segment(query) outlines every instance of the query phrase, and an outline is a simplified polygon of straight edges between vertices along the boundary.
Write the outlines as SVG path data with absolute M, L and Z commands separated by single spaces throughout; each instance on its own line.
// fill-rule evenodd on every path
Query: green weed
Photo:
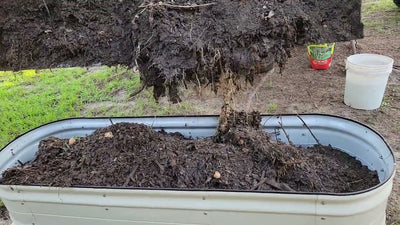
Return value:
M 265 113 L 268 114 L 272 114 L 276 112 L 277 112 L 278 108 L 278 104 L 276 103 L 270 103 L 266 106 Z

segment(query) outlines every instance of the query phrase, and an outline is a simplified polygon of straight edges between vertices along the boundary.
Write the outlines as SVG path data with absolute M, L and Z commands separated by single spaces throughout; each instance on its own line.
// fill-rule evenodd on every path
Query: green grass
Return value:
M 64 118 L 75 117 L 81 116 L 80 112 L 86 104 L 105 101 L 113 101 L 113 93 L 119 90 L 125 90 L 130 93 L 141 86 L 139 76 L 123 68 L 118 67 L 116 68 L 103 68 L 96 72 L 90 72 L 83 68 L 79 68 L 50 70 L 44 70 L 39 72 L 31 71 L 23 71 L 14 73 L 10 72 L 0 72 L 0 135 L 0 146 L 3 146 L 17 136 L 26 131 L 45 123 Z
M 396 6 L 392 0 L 384 0 L 370 1 L 363 0 L 362 12 L 364 25 L 369 28 L 371 28 L 379 32 L 386 32 L 392 29 L 387 28 L 394 28 L 398 31 L 400 28 L 400 8 Z
M 366 15 L 370 15 L 374 13 L 381 12 L 396 10 L 397 8 L 398 7 L 394 4 L 393 0 L 379 0 L 375 1 L 363 1 L 363 14 Z

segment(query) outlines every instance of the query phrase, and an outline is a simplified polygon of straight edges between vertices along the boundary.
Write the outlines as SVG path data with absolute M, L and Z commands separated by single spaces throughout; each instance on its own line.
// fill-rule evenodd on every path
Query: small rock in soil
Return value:
M 69 145 L 74 145 L 76 143 L 76 139 L 74 138 L 70 138 L 68 142 Z

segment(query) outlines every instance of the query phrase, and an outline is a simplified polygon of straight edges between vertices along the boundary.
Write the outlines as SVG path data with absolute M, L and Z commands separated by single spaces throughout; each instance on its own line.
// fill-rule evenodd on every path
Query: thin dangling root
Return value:
M 236 93 L 238 89 L 238 87 L 236 83 L 237 79 L 236 75 L 230 72 L 229 72 L 222 74 L 220 80 L 220 89 L 222 92 L 224 105 L 222 106 L 218 128 L 216 136 L 218 142 L 222 141 L 218 138 L 224 135 L 229 132 L 230 129 L 229 124 L 229 119 L 235 111 L 234 110 L 234 96 Z

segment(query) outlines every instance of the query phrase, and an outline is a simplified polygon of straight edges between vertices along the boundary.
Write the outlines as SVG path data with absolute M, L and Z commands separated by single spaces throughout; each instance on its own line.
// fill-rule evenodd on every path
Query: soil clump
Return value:
M 180 101 L 177 87 L 184 81 L 193 82 L 201 86 L 211 85 L 217 90 L 221 74 L 231 73 L 249 82 L 253 82 L 254 77 L 271 69 L 274 62 L 283 66 L 290 55 L 290 49 L 295 45 L 303 45 L 307 43 L 319 43 L 360 39 L 363 35 L 363 26 L 361 22 L 361 0 L 343 0 L 338 6 L 330 0 L 234 0 L 177 0 L 159 1 L 137 0 L 109 1 L 97 0 L 1 0 L 0 5 L 0 70 L 16 70 L 97 65 L 101 64 L 110 66 L 119 64 L 129 66 L 138 66 L 144 86 L 154 88 L 154 98 L 168 94 L 172 103 Z

